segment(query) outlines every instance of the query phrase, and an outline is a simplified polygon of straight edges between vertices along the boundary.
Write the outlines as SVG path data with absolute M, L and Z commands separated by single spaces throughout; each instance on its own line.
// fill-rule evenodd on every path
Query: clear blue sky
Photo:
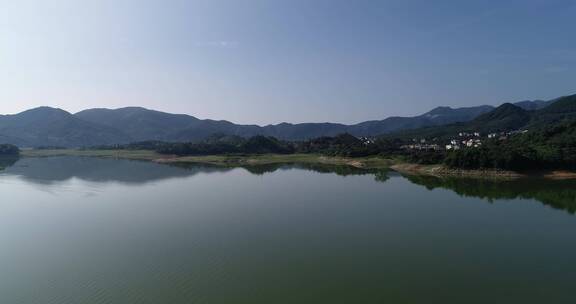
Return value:
M 59 107 L 73 112 L 92 107 L 142 106 L 165 111 L 191 114 L 200 118 L 225 119 L 240 123 L 316 122 L 328 121 L 349 123 L 395 115 L 417 115 L 439 105 L 468 106 L 531 99 L 545 99 L 576 92 L 576 0 L 485 0 L 479 1 L 387 0 L 208 0 L 204 1 L 158 0 L 0 0 L 0 113 L 13 113 L 40 105 Z

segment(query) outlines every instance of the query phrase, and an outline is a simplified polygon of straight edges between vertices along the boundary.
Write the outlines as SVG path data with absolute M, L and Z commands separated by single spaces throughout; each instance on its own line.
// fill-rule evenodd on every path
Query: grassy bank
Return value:
M 20 154 L 24 157 L 43 157 L 66 156 L 96 157 L 150 161 L 171 164 L 206 164 L 231 167 L 236 166 L 252 166 L 278 164 L 319 164 L 345 166 L 367 169 L 392 169 L 406 175 L 420 175 L 442 177 L 451 176 L 456 177 L 502 179 L 513 179 L 531 177 L 535 177 L 551 179 L 576 179 L 576 173 L 568 171 L 519 172 L 489 169 L 485 170 L 472 170 L 450 169 L 443 165 L 421 165 L 405 163 L 398 159 L 378 157 L 361 157 L 357 158 L 331 157 L 315 154 L 274 154 L 252 155 L 226 155 L 186 156 L 164 155 L 148 150 L 86 150 L 67 149 L 63 150 L 25 150 Z
M 412 175 L 419 175 L 439 177 L 454 177 L 477 178 L 502 179 L 515 179 L 524 177 L 528 177 L 528 175 L 522 174 L 517 172 L 491 169 L 483 170 L 471 170 L 451 169 L 443 165 L 423 165 L 403 163 L 398 163 L 391 166 L 392 169 L 403 174 Z
M 227 166 L 242 165 L 242 166 L 257 165 L 279 164 L 284 163 L 308 163 L 313 164 L 315 163 L 337 165 L 346 165 L 361 168 L 371 169 L 382 168 L 388 168 L 398 161 L 390 159 L 378 157 L 351 158 L 337 157 L 330 157 L 314 154 L 274 154 L 252 155 L 219 155 L 197 156 L 179 156 L 159 154 L 153 151 L 141 150 L 86 150 L 66 149 L 64 150 L 26 150 L 22 151 L 22 157 L 43 157 L 66 156 L 101 157 L 106 158 L 127 159 L 153 161 L 161 163 L 198 163 Z
M 57 150 L 21 150 L 21 156 L 26 157 L 44 157 L 67 156 L 97 157 L 122 159 L 145 160 L 149 160 L 151 161 L 166 157 L 153 151 L 139 150 L 89 150 L 67 149 L 59 149 Z
M 440 177 L 454 177 L 471 178 L 494 179 L 503 179 L 508 180 L 513 179 L 526 178 L 563 179 L 576 179 L 576 172 L 564 170 L 552 170 L 530 171 L 521 172 L 493 169 L 474 170 L 456 169 L 449 168 L 444 165 L 423 165 L 403 163 L 395 163 L 390 166 L 391 169 L 406 175 L 418 175 Z

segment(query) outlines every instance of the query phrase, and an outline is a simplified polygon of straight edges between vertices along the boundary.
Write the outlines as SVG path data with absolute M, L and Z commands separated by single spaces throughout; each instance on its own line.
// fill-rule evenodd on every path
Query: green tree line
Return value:
M 20 149 L 16 146 L 8 144 L 0 144 L 0 156 L 18 156 L 20 152 Z

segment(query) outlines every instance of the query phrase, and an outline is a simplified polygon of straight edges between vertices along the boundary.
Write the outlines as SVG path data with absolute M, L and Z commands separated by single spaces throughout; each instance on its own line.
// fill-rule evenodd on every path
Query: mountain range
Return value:
M 165 113 L 138 107 L 131 107 L 116 109 L 90 109 L 73 114 L 60 109 L 45 107 L 36 108 L 12 115 L 0 115 L 0 143 L 14 144 L 23 147 L 57 146 L 62 147 L 76 147 L 117 144 L 150 140 L 156 140 L 177 142 L 202 140 L 216 134 L 226 134 L 246 137 L 257 135 L 265 135 L 287 140 L 301 140 L 323 136 L 332 136 L 343 133 L 348 133 L 358 136 L 374 136 L 407 130 L 470 122 L 480 119 L 501 108 L 485 105 L 473 107 L 459 108 L 439 107 L 421 115 L 412 117 L 391 117 L 381 120 L 368 121 L 350 125 L 334 123 L 304 123 L 296 124 L 284 123 L 263 126 L 253 125 L 242 125 L 222 120 L 199 119 L 190 115 Z M 538 101 L 521 101 L 511 106 L 526 112 L 540 111 L 548 108 L 558 100 Z
M 435 138 L 451 137 L 461 132 L 468 132 L 466 133 L 478 132 L 482 133 L 501 132 L 524 129 L 529 130 L 541 130 L 547 127 L 554 126 L 559 123 L 576 121 L 576 95 L 571 95 L 562 97 L 543 103 L 537 101 L 537 106 L 524 102 L 512 104 L 506 103 L 488 112 L 484 113 L 469 121 L 435 126 L 429 126 L 420 128 L 400 130 L 387 135 L 387 137 L 394 138 Z

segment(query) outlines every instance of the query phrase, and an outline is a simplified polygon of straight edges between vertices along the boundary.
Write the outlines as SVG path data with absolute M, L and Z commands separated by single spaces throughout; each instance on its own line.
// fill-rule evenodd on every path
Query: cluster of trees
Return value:
M 20 152 L 19 148 L 16 146 L 8 144 L 0 144 L 0 156 L 18 156 Z
M 343 134 L 332 137 L 321 137 L 304 141 L 282 141 L 273 137 L 257 136 L 246 138 L 221 134 L 212 136 L 200 142 L 186 143 L 171 143 L 156 141 L 141 142 L 132 144 L 101 147 L 107 149 L 122 149 L 153 150 L 163 154 L 185 155 L 258 154 L 269 154 L 314 153 L 332 156 L 355 157 L 375 156 L 400 157 L 411 163 L 428 164 L 445 164 L 451 168 L 474 169 L 493 168 L 511 170 L 525 170 L 547 168 L 576 169 L 576 120 L 570 120 L 540 128 L 536 128 L 527 133 L 513 136 L 505 140 L 492 139 L 483 141 L 482 147 L 472 148 L 463 148 L 455 151 L 435 150 L 405 150 L 400 147 L 408 142 L 404 139 L 397 139 L 386 137 L 367 139 L 359 138 L 349 134 Z
M 3 170 L 8 167 L 14 164 L 18 159 L 20 151 L 19 148 L 13 145 L 7 144 L 0 144 L 0 170 Z
M 295 143 L 295 150 L 299 153 L 316 153 L 333 156 L 356 157 L 361 157 L 375 155 L 386 155 L 398 153 L 399 151 L 400 144 L 391 140 L 383 138 L 375 139 L 361 139 L 349 134 L 343 134 L 333 137 L 321 137 L 301 142 Z
M 508 143 L 499 143 L 495 141 L 478 148 L 466 148 L 456 151 L 447 152 L 443 162 L 450 167 L 454 168 L 471 169 L 477 169 L 492 168 L 510 170 L 523 170 L 535 168 L 536 165 L 532 158 L 527 157 L 526 149 L 521 149 Z
M 216 134 L 200 142 L 173 143 L 158 141 L 147 141 L 121 145 L 96 146 L 89 149 L 106 149 L 153 150 L 159 153 L 184 156 L 189 155 L 211 155 L 234 154 L 282 154 L 305 153 L 314 153 L 332 156 L 357 157 L 376 155 L 387 155 L 400 152 L 400 144 L 384 138 L 367 141 L 348 134 L 343 134 L 333 137 L 324 137 L 303 141 L 284 141 L 268 136 L 255 136 L 248 138 L 220 134 Z
M 464 149 L 447 153 L 444 163 L 451 167 L 468 169 L 489 168 L 495 168 L 512 170 L 549 169 L 559 168 L 568 169 L 576 169 L 576 121 L 567 121 L 529 132 L 525 134 L 514 136 L 505 141 L 494 140 L 486 142 L 481 148 Z
M 401 157 L 406 161 L 410 163 L 429 165 L 430 164 L 437 164 L 442 163 L 445 159 L 447 155 L 446 151 L 424 150 L 405 150 L 400 152 L 397 156 Z
M 379 138 L 368 144 L 353 136 L 346 134 L 333 137 L 324 137 L 307 141 L 298 144 L 296 150 L 301 153 L 320 153 L 330 155 L 354 157 L 377 155 L 400 157 L 408 162 L 423 164 L 444 164 L 452 168 L 473 169 L 500 169 L 520 171 L 546 169 L 571 169 L 576 170 L 576 119 L 569 119 L 554 123 L 550 123 L 543 127 L 536 127 L 529 132 L 512 136 L 505 140 L 494 139 L 484 140 L 482 146 L 474 148 L 465 148 L 453 151 L 437 150 L 404 150 L 399 148 L 407 141 L 388 137 Z
M 204 141 L 197 143 L 166 143 L 156 144 L 155 150 L 160 153 L 166 154 L 185 155 L 207 155 L 230 154 L 265 154 L 270 153 L 281 154 L 304 153 L 314 153 L 332 156 L 353 157 L 360 157 L 374 155 L 387 155 L 399 152 L 399 144 L 386 139 L 378 139 L 370 142 L 356 137 L 349 134 L 342 134 L 334 137 L 321 137 L 314 139 L 303 141 L 282 141 L 273 137 L 261 136 L 256 136 L 245 139 L 240 137 L 226 136 L 214 136 Z
M 159 146 L 156 151 L 163 154 L 186 155 L 209 155 L 232 154 L 266 154 L 270 153 L 279 154 L 287 154 L 294 153 L 294 147 L 288 142 L 281 141 L 273 137 L 261 136 L 255 136 L 247 139 L 237 138 L 230 139 L 224 138 L 221 140 L 215 140 L 212 138 L 206 141 L 197 143 L 165 143 Z

